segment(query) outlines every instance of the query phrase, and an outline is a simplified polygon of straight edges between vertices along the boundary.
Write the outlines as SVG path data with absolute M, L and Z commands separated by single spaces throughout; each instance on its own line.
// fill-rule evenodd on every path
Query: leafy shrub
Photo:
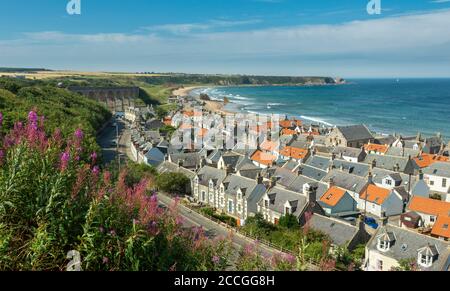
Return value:
M 156 178 L 156 184 L 159 190 L 169 193 L 174 193 L 176 194 L 185 193 L 188 186 L 189 186 L 190 182 L 189 178 L 188 178 L 184 175 L 180 173 L 163 173 Z
M 68 263 L 66 257 L 69 251 L 78 251 L 81 255 L 81 266 L 83 270 L 103 271 L 172 270 L 188 271 L 199 270 L 224 270 L 229 263 L 230 242 L 226 240 L 208 240 L 201 228 L 185 229 L 177 212 L 177 205 L 172 205 L 167 212 L 158 207 L 157 196 L 149 194 L 150 182 L 145 179 L 134 185 L 127 185 L 128 171 L 121 172 L 117 181 L 112 180 L 110 172 L 101 170 L 96 164 L 97 155 L 86 151 L 84 132 L 79 129 L 72 135 L 65 139 L 58 129 L 50 137 L 46 135 L 43 119 L 33 111 L 28 114 L 28 124 L 17 122 L 8 134 L 0 136 L 0 270 L 37 270 L 50 271 L 65 270 Z M 3 116 L 0 112 L 0 127 L 3 122 Z

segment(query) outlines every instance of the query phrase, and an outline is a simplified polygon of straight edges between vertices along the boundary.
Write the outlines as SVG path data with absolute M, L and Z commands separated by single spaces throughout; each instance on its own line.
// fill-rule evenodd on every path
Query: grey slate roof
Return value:
M 246 193 L 251 193 L 253 190 L 257 185 L 257 184 L 256 180 L 250 179 L 245 177 L 239 176 L 235 174 L 231 174 L 226 177 L 223 181 L 223 183 L 228 186 L 226 186 L 225 193 L 226 193 L 230 195 L 236 195 L 237 190 L 240 189 L 246 189 Z
M 362 149 L 346 147 L 337 147 L 331 152 L 337 156 L 338 157 L 342 155 L 343 156 L 345 157 L 358 158 L 361 154 L 363 150 Z
M 342 221 L 335 219 L 326 217 L 316 214 L 314 214 L 307 224 L 313 229 L 321 232 L 327 235 L 331 240 L 334 245 L 339 246 L 344 246 L 351 242 L 354 238 L 358 232 L 358 228 L 352 225 Z
M 165 156 L 163 152 L 157 148 L 153 148 L 149 150 L 145 155 L 149 164 L 155 167 L 156 166 L 160 165 L 165 160 Z
M 227 174 L 225 170 L 220 170 L 216 168 L 208 166 L 204 166 L 204 167 L 200 169 L 197 173 L 197 175 L 199 178 L 199 183 L 203 185 L 209 185 L 209 181 L 212 180 L 214 181 L 215 185 L 216 186 L 222 183 L 222 181 L 226 178 Z
M 277 168 L 273 176 L 277 178 L 277 184 L 287 187 L 297 178 L 297 174 L 294 173 L 287 169 L 283 168 Z
M 202 158 L 201 154 L 197 152 L 193 152 L 195 153 L 178 153 L 170 154 L 170 158 L 172 162 L 176 164 L 180 161 L 182 162 L 182 166 L 186 168 L 194 168 L 199 165 Z
M 302 175 L 315 180 L 317 181 L 321 181 L 327 174 L 327 171 L 321 169 L 306 165 L 301 165 L 300 167 L 302 170 Z
M 233 196 L 236 195 L 238 189 L 242 189 L 245 193 L 244 199 L 248 200 L 247 201 L 248 207 L 248 211 L 251 211 L 253 208 L 256 212 L 256 205 L 264 194 L 266 189 L 264 185 L 258 184 L 256 180 L 236 175 L 237 174 L 231 174 L 226 177 L 223 182 L 226 186 L 225 194 Z
M 335 185 L 344 189 L 347 190 L 357 193 L 361 193 L 361 192 L 366 185 L 367 183 L 367 179 L 351 174 L 343 172 L 339 170 L 332 170 L 332 171 L 328 173 L 326 177 L 322 180 L 326 183 L 330 182 L 330 178 L 332 178 Z
M 381 184 L 383 179 L 387 176 L 395 175 L 397 174 L 401 177 L 402 181 L 401 185 L 407 188 L 408 188 L 409 178 L 409 176 L 405 174 L 401 173 L 397 173 L 392 171 L 379 168 L 374 168 L 373 170 L 372 168 L 373 181 L 374 183 Z M 413 185 L 417 182 L 417 177 L 413 176 L 411 178 L 411 184 Z
M 366 163 L 370 165 L 375 159 L 376 163 L 376 167 L 385 169 L 393 171 L 395 168 L 397 164 L 400 168 L 400 172 L 405 172 L 409 170 L 415 170 L 419 169 L 419 168 L 415 162 L 407 157 L 400 157 L 384 155 L 368 154 L 363 162 Z M 409 168 L 409 164 L 411 167 L 413 168 Z
M 168 161 L 164 161 L 164 162 L 160 164 L 157 168 L 157 171 L 160 173 L 181 173 L 188 177 L 189 179 L 193 179 L 196 175 L 196 173 L 183 167 L 178 167 L 178 165 L 170 162 Z
M 342 160 L 337 159 L 332 162 L 332 165 L 337 169 L 339 169 L 358 176 L 364 177 L 368 175 L 369 171 L 370 168 L 368 164 L 360 163 L 354 163 L 343 160 Z
M 440 176 L 441 177 L 446 177 L 450 178 L 450 163 L 446 162 L 437 162 L 422 170 L 424 174 Z
M 233 169 L 236 168 L 236 167 L 242 156 L 236 153 L 229 151 L 231 152 L 227 152 L 223 153 L 222 157 L 226 166 L 228 167 L 229 166 L 233 168 Z
M 296 148 L 308 149 L 310 146 L 310 141 L 309 143 L 306 139 L 304 140 L 296 140 L 292 142 L 289 146 Z
M 433 264 L 431 268 L 425 268 L 418 265 L 423 271 L 443 271 L 446 264 L 448 268 L 450 257 L 450 243 L 424 235 L 405 229 L 400 228 L 392 225 L 387 225 L 387 226 L 379 228 L 366 247 L 372 251 L 381 253 L 383 255 L 394 259 L 398 261 L 412 259 L 417 260 L 418 250 L 428 246 L 433 247 L 439 254 L 436 261 Z M 390 248 L 387 252 L 381 252 L 377 249 L 378 237 L 386 234 L 387 233 L 394 237 L 394 241 Z
M 217 164 L 220 159 L 220 158 L 222 155 L 222 151 L 218 149 L 215 150 L 206 158 L 213 163 Z
M 316 183 L 318 182 L 314 180 L 302 175 L 301 175 L 297 177 L 296 177 L 294 181 L 287 187 L 287 189 L 296 192 L 303 193 L 303 187 L 305 184 Z
M 269 205 L 269 209 L 281 214 L 284 214 L 285 210 L 285 206 L 286 202 L 289 202 L 292 208 L 292 214 L 298 218 L 307 204 L 307 197 L 299 193 L 287 190 L 277 186 L 272 188 L 267 191 L 267 195 L 269 196 L 270 201 Z M 260 203 L 264 203 L 261 200 Z
M 293 160 L 290 160 L 284 164 L 283 167 L 284 168 L 288 170 L 293 171 L 297 169 L 299 165 L 299 163 Z
M 314 167 L 319 169 L 326 170 L 328 169 L 330 162 L 330 158 L 323 157 L 319 156 L 315 155 L 317 156 L 310 156 L 305 163 L 306 165 Z
M 410 156 L 414 158 L 415 157 L 417 157 L 420 153 L 420 151 L 419 150 L 415 150 L 411 148 L 404 148 L 404 149 L 396 147 L 390 147 L 386 153 L 386 155 L 401 157 L 406 157 Z
M 366 126 L 362 125 L 355 125 L 351 126 L 340 126 L 336 128 L 340 131 L 347 141 L 352 142 L 350 141 L 355 141 L 368 139 L 372 139 L 374 138 L 370 131 L 368 130 Z

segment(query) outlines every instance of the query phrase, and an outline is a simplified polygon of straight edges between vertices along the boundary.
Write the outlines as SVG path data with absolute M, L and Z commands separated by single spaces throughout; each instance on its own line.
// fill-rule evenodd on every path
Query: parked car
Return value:
M 372 228 L 376 230 L 377 228 L 378 230 L 379 225 L 374 218 L 366 217 L 365 220 L 365 224 L 366 224 Z

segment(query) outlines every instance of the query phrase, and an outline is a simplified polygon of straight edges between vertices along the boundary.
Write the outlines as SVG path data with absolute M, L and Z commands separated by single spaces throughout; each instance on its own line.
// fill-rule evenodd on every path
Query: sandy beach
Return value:
M 202 100 L 205 104 L 205 110 L 222 114 L 226 115 L 230 114 L 234 114 L 233 112 L 225 110 L 224 108 L 225 106 L 224 102 L 220 101 L 210 100 L 212 101 L 206 101 Z M 202 88 L 204 87 L 198 87 L 193 86 L 189 87 L 185 87 L 174 90 L 172 94 L 176 96 L 187 97 L 190 93 L 190 92 L 196 89 Z
M 178 96 L 185 97 L 189 95 L 191 91 L 196 89 L 203 88 L 201 87 L 184 87 L 177 89 L 173 91 L 173 95 L 176 96 Z

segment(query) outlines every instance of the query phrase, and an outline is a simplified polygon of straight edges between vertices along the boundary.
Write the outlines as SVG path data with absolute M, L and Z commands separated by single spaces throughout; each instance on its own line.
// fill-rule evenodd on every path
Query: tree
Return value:
M 169 137 L 173 136 L 172 135 L 176 130 L 177 129 L 171 126 L 166 125 L 164 126 L 159 129 L 160 133 Z
M 156 178 L 156 184 L 159 190 L 169 193 L 174 193 L 179 194 L 186 193 L 187 186 L 189 185 L 190 181 L 184 174 L 178 173 L 163 173 Z
M 405 259 L 400 261 L 399 262 L 399 266 L 397 267 L 392 268 L 392 271 L 417 271 L 419 270 L 415 259 Z
M 162 119 L 167 116 L 168 112 L 168 110 L 161 106 L 159 106 L 155 109 L 155 113 L 158 119 Z
M 282 216 L 279 220 L 279 224 L 282 228 L 283 227 L 290 229 L 298 228 L 299 227 L 299 223 L 297 218 L 293 215 L 291 214 L 287 214 L 289 215 Z

